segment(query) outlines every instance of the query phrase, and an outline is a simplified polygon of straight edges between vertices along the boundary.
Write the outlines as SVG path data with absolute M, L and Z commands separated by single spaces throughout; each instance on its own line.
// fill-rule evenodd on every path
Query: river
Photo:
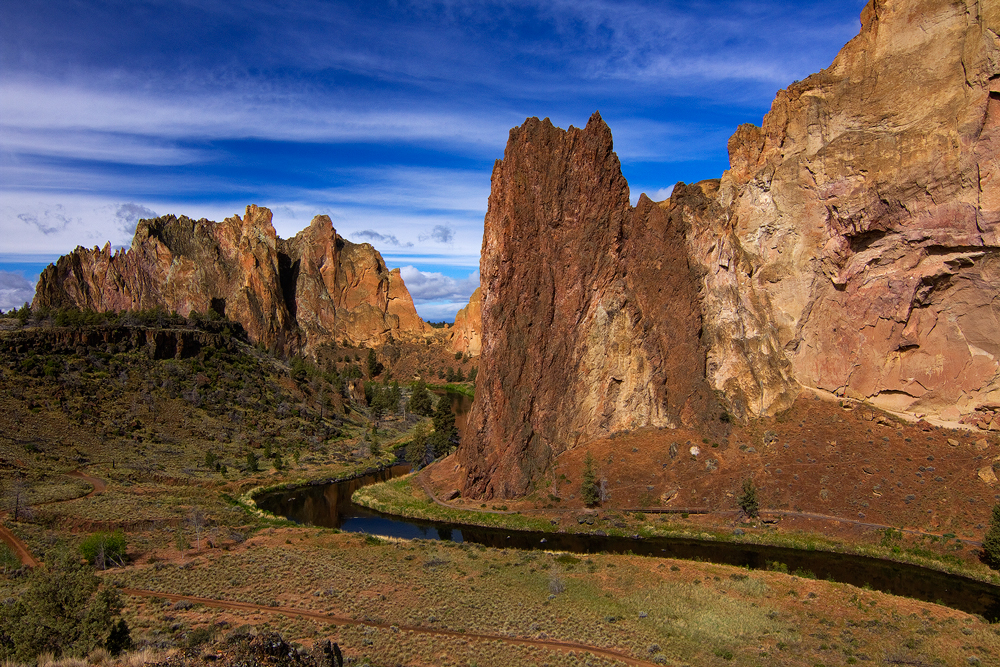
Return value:
M 358 488 L 406 474 L 410 467 L 399 465 L 354 479 L 330 484 L 301 487 L 293 490 L 269 493 L 258 498 L 257 503 L 261 508 L 299 523 L 397 538 L 443 540 L 475 543 L 497 548 L 546 549 L 579 553 L 631 553 L 639 555 L 706 561 L 755 569 L 787 567 L 789 572 L 871 588 L 889 593 L 942 604 L 984 617 L 993 622 L 1000 620 L 1000 587 L 926 568 L 856 555 L 690 539 L 613 537 L 599 534 L 539 533 L 414 520 L 377 513 L 354 504 L 350 497 Z M 458 394 L 450 394 L 458 418 L 455 422 L 464 425 L 472 399 Z

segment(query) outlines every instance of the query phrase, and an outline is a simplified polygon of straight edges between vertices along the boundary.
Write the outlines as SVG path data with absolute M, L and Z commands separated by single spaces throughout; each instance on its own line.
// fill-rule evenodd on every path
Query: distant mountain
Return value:
M 40 277 L 33 306 L 52 308 L 73 307 L 104 311 L 140 310 L 161 307 L 185 315 L 213 310 L 244 326 L 251 341 L 288 355 L 299 353 L 314 354 L 319 345 L 335 340 L 342 343 L 376 345 L 400 338 L 425 336 L 430 330 L 418 315 L 398 270 L 388 271 L 380 254 L 370 244 L 354 244 L 337 235 L 328 216 L 317 216 L 306 229 L 287 241 L 276 236 L 269 209 L 249 205 L 243 218 L 236 215 L 220 223 L 171 216 L 139 221 L 130 250 L 112 252 L 108 244 L 103 249 L 79 247 L 45 269 Z

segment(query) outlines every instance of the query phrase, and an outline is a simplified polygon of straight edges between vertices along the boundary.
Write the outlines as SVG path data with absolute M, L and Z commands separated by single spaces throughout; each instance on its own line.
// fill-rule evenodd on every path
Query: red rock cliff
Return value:
M 494 169 L 481 261 L 483 341 L 477 396 L 458 457 L 467 474 L 465 494 L 496 498 L 523 494 L 558 452 L 614 430 L 694 421 L 713 409 L 708 394 L 714 390 L 736 416 L 770 415 L 790 405 L 802 385 L 867 400 L 885 408 L 999 424 L 1000 391 L 1000 4 L 963 0 L 872 0 L 862 13 L 862 32 L 843 49 L 830 68 L 780 92 L 761 127 L 742 125 L 729 141 L 731 168 L 720 180 L 679 187 L 662 206 L 644 199 L 632 210 L 607 128 L 596 114 L 584 130 L 562 131 L 534 118 L 512 131 L 504 158 Z
M 140 221 L 129 251 L 78 248 L 48 267 L 41 275 L 33 305 L 39 307 L 74 307 L 117 311 L 161 307 L 183 314 L 215 310 L 244 326 L 251 340 L 289 354 L 301 351 L 310 354 L 324 342 L 347 339 L 354 344 L 376 344 L 398 337 L 425 334 L 426 326 L 416 315 L 403 281 L 393 281 L 380 255 L 368 244 L 352 244 L 337 235 L 328 216 L 316 216 L 309 227 L 287 241 L 277 238 L 268 208 L 248 206 L 244 217 L 234 216 L 220 223 L 170 216 Z
M 468 304 L 456 313 L 454 324 L 449 329 L 449 344 L 452 351 L 465 353 L 471 356 L 477 356 L 481 353 L 482 345 L 482 295 L 481 288 L 477 287 L 471 296 Z
M 701 327 L 697 277 L 687 263 L 683 217 L 644 198 L 634 210 L 629 204 L 628 191 L 607 125 L 596 112 L 584 129 L 559 130 L 547 120 L 531 119 L 511 132 L 504 158 L 494 168 L 481 258 L 483 343 L 476 397 L 458 456 L 467 473 L 464 494 L 488 497 L 510 497 L 527 492 L 533 478 L 544 470 L 553 455 L 611 432 L 643 426 L 668 426 L 698 420 L 711 403 L 704 379 L 705 351 L 698 336 Z

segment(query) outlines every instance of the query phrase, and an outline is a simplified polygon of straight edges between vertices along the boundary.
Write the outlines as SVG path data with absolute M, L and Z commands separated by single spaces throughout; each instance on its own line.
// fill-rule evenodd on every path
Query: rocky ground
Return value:
M 523 500 L 489 500 L 490 507 L 501 503 L 511 511 L 548 512 L 563 525 L 571 528 L 583 505 L 580 489 L 586 454 L 591 454 L 598 479 L 607 480 L 607 499 L 598 505 L 598 512 L 618 515 L 629 510 L 670 512 L 669 520 L 696 525 L 732 527 L 737 521 L 737 499 L 746 480 L 754 481 L 765 517 L 778 520 L 776 531 L 818 533 L 849 541 L 882 543 L 888 527 L 902 532 L 901 540 L 975 565 L 978 557 L 974 543 L 981 539 L 994 504 L 1000 500 L 995 470 L 1000 469 L 1000 439 L 996 433 L 972 427 L 957 429 L 904 419 L 857 402 L 804 392 L 789 410 L 776 417 L 742 425 L 728 420 L 707 433 L 689 429 L 643 429 L 592 442 L 559 455 L 543 480 Z M 431 469 L 432 488 L 439 497 L 446 497 L 461 487 L 462 469 L 449 460 Z M 474 498 L 451 503 L 456 507 L 478 508 L 481 503 Z

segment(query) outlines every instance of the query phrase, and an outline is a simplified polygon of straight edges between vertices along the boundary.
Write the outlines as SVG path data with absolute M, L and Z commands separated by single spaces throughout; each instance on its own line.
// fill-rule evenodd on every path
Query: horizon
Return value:
M 549 117 L 558 127 L 582 126 L 596 109 L 610 126 L 633 203 L 643 191 L 656 201 L 667 197 L 675 183 L 718 178 L 728 166 L 727 140 L 740 123 L 760 123 L 777 91 L 828 66 L 842 46 L 859 32 L 862 3 L 725 2 L 693 7 L 685 3 L 620 2 L 550 3 L 390 2 L 362 8 L 304 0 L 291 7 L 261 1 L 235 7 L 215 1 L 194 6 L 150 2 L 121 7 L 96 4 L 85 7 L 61 1 L 5 7 L 0 13 L 0 230 L 0 310 L 30 300 L 41 268 L 77 246 L 128 246 L 138 219 L 170 214 L 220 221 L 254 203 L 272 209 L 278 235 L 287 238 L 306 226 L 314 215 L 328 214 L 341 237 L 374 245 L 390 268 L 399 268 L 423 320 L 451 321 L 478 283 L 479 255 L 493 161 L 502 157 L 509 129 L 532 117 Z

